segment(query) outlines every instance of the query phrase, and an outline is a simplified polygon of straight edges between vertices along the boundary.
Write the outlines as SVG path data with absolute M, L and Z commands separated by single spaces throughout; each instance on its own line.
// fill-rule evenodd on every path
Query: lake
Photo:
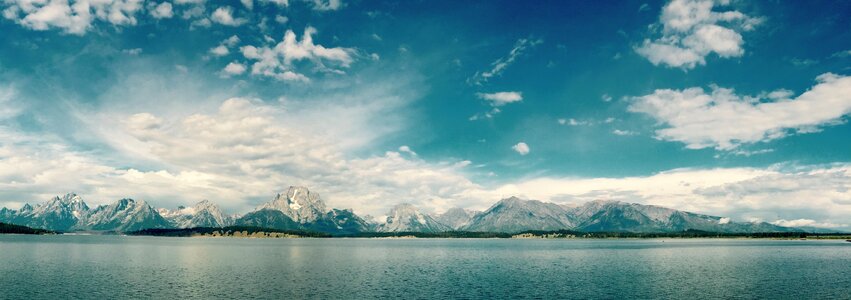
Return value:
M 209 299 L 240 298 L 298 299 L 439 298 L 690 298 L 851 299 L 851 243 L 840 240 L 654 239 L 561 240 L 461 239 L 277 239 L 185 238 L 106 236 L 42 236 L 2 235 L 0 242 L 0 299 L 131 298 Z

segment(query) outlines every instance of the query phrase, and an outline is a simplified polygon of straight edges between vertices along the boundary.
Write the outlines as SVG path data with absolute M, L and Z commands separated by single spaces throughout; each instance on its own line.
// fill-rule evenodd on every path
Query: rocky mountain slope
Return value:
M 78 230 L 111 231 L 125 232 L 151 228 L 169 228 L 171 225 L 160 214 L 144 201 L 125 198 L 108 205 L 103 205 L 94 209 L 86 216 L 81 219 L 73 229 Z
M 170 210 L 161 208 L 156 211 L 170 223 L 171 227 L 176 228 L 216 227 L 224 227 L 233 225 L 234 221 L 232 217 L 223 213 L 217 205 L 207 200 L 203 200 L 191 207 L 179 207 L 175 210 Z
M 456 230 L 460 229 L 469 223 L 478 212 L 456 207 L 457 208 L 452 208 L 446 211 L 442 214 L 435 216 L 435 219 L 439 222 L 448 226 Z
M 516 197 L 511 197 L 499 201 L 487 210 L 477 215 L 465 226 L 460 229 L 467 231 L 492 232 L 518 232 L 528 230 L 551 230 L 570 229 L 574 227 L 574 219 L 564 207 L 551 203 L 547 203 L 534 200 L 522 200 Z
M 380 232 L 443 232 L 452 230 L 451 227 L 439 222 L 429 215 L 421 212 L 414 206 L 410 204 L 404 203 L 395 206 L 391 209 L 385 223 L 378 226 L 377 231 Z

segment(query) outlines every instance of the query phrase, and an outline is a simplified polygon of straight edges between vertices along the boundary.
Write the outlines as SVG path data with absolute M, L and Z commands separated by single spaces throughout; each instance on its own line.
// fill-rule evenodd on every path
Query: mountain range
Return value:
M 540 231 L 570 230 L 586 232 L 676 232 L 690 230 L 731 233 L 812 231 L 814 230 L 778 226 L 762 222 L 733 222 L 728 218 L 691 213 L 658 206 L 599 200 L 572 207 L 534 200 L 525 200 L 515 197 L 500 200 L 485 211 L 477 212 L 459 208 L 449 209 L 442 214 L 432 216 L 407 203 L 394 206 L 384 221 L 377 223 L 368 218 L 362 218 L 349 209 L 328 209 L 319 195 L 305 187 L 293 186 L 243 216 L 226 214 L 214 203 L 204 200 L 191 207 L 179 207 L 175 209 L 154 208 L 144 201 L 129 199 L 121 199 L 108 205 L 102 205 L 92 209 L 76 194 L 68 194 L 34 206 L 26 204 L 18 210 L 0 209 L 0 222 L 64 232 L 79 231 L 103 231 L 126 232 L 155 228 L 177 228 L 251 226 L 287 230 L 302 230 L 344 235 L 365 232 L 423 232 L 430 233 L 454 231 L 514 233 L 533 230 Z

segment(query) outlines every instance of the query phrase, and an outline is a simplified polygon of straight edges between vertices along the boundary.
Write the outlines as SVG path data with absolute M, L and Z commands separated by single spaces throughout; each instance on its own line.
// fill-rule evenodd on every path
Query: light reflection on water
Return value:
M 175 298 L 198 299 L 243 298 L 326 298 L 349 299 L 378 298 L 622 298 L 817 298 L 848 299 L 851 282 L 851 244 L 843 241 L 800 241 L 700 239 L 566 240 L 444 239 L 284 239 L 176 238 L 104 236 L 0 236 L 0 298 Z

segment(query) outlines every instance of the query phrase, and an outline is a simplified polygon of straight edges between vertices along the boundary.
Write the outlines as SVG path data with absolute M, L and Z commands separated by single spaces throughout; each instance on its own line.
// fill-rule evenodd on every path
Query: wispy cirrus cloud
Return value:
M 539 44 L 543 43 L 542 39 L 523 38 L 517 41 L 507 56 L 501 57 L 492 63 L 490 70 L 476 72 L 473 76 L 467 79 L 467 83 L 474 85 L 481 85 L 491 79 L 491 78 L 500 76 L 505 70 L 530 48 L 534 47 Z

